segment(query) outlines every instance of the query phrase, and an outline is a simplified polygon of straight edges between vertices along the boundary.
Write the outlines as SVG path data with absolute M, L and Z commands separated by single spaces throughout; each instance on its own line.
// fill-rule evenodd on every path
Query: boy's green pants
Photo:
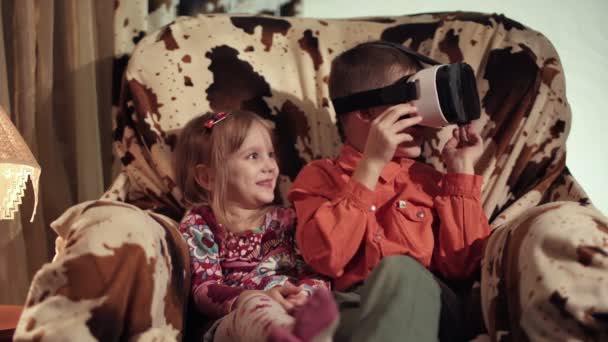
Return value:
M 441 341 L 460 340 L 457 332 L 461 329 L 462 309 L 458 298 L 426 269 L 412 258 L 405 256 L 390 256 L 383 259 L 364 282 L 344 292 L 333 292 L 340 310 L 340 322 L 334 341 L 380 342 L 389 341 L 438 341 L 441 337 Z M 440 333 L 440 320 L 442 328 Z

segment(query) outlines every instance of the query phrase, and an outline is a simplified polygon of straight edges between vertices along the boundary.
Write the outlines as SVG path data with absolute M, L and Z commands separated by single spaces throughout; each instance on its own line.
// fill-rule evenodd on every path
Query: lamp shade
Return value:
M 32 182 L 35 196 L 35 201 L 32 216 L 30 221 L 33 221 L 38 201 L 38 188 L 41 169 L 35 158 L 16 128 L 11 121 L 5 110 L 0 105 L 0 220 L 4 219 L 13 219 L 14 215 L 22 201 L 28 177 L 30 177 Z

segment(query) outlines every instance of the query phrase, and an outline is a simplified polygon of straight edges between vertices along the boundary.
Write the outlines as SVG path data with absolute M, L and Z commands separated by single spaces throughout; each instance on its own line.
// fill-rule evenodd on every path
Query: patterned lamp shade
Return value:
M 31 219 L 33 221 L 38 201 L 38 188 L 41 169 L 35 158 L 16 128 L 12 123 L 4 108 L 0 107 L 0 220 L 14 219 L 14 215 L 22 201 L 28 177 L 30 177 L 32 182 L 35 195 L 35 201 L 34 208 Z

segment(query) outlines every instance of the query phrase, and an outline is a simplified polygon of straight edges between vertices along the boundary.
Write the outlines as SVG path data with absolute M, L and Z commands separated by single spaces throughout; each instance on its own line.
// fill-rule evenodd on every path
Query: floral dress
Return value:
M 216 222 L 215 216 L 209 207 L 201 206 L 189 210 L 180 223 L 180 231 L 188 245 L 191 258 L 192 286 L 191 293 L 198 310 L 206 316 L 213 319 L 221 318 L 230 312 L 234 303 L 243 290 L 267 290 L 284 284 L 288 281 L 310 293 L 319 287 L 329 288 L 329 283 L 311 271 L 305 264 L 298 251 L 294 241 L 295 219 L 295 211 L 291 208 L 274 207 L 265 216 L 262 227 L 239 233 L 232 233 Z

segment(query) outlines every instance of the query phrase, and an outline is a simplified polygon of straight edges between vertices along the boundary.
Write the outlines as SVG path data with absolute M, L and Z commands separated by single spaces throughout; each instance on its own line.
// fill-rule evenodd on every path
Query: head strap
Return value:
M 423 63 L 429 65 L 437 65 L 441 64 L 441 63 L 431 58 L 403 45 L 388 41 L 383 41 L 379 40 L 381 41 L 376 41 L 366 42 L 359 44 L 358 47 L 363 46 L 376 46 L 396 49 L 407 55 L 419 63 Z
M 382 88 L 374 89 L 353 94 L 343 97 L 333 99 L 332 102 L 335 110 L 338 115 L 351 112 L 358 109 L 365 108 L 369 108 L 381 105 L 391 105 L 408 102 L 419 98 L 418 82 L 407 82 L 411 74 L 402 78 L 391 85 Z

